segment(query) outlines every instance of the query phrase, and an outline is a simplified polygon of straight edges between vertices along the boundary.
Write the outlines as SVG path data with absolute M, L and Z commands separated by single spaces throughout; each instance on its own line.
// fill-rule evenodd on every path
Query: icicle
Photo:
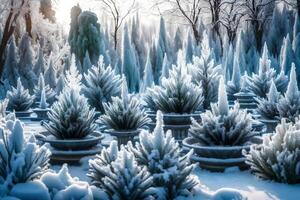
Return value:
M 219 111 L 221 115 L 227 115 L 228 113 L 229 108 L 228 107 L 228 102 L 226 88 L 224 81 L 224 79 L 222 75 L 219 81 L 218 98 L 218 105 Z

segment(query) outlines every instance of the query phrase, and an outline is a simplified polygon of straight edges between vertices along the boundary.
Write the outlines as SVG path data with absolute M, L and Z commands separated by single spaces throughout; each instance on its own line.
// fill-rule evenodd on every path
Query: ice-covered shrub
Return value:
M 46 99 L 51 103 L 55 100 L 56 92 L 51 89 L 50 86 L 45 84 L 45 82 L 43 74 L 40 74 L 39 78 L 38 83 L 35 87 L 34 89 L 34 93 L 36 98 L 36 101 L 40 101 L 41 100 L 41 96 L 42 90 L 45 90 Z
M 58 98 L 58 100 L 52 105 L 51 109 L 48 113 L 49 121 L 48 123 L 44 123 L 45 128 L 53 135 L 57 138 L 62 139 L 72 139 L 77 138 L 75 139 L 83 138 L 90 134 L 94 132 L 96 128 L 95 122 L 95 114 L 94 109 L 91 110 L 87 102 L 87 100 L 84 96 L 80 95 L 78 90 L 70 88 L 65 88 Z
M 181 114 L 186 113 L 194 113 L 197 109 L 201 108 L 203 101 L 202 91 L 201 86 L 198 86 L 192 82 L 192 77 L 187 72 L 185 66 L 178 65 L 180 66 L 173 66 L 173 70 L 171 71 L 168 79 L 164 78 L 162 80 L 161 86 L 155 86 L 152 88 L 148 88 L 146 93 L 144 99 L 148 106 L 152 111 L 156 111 L 160 110 L 164 113 L 177 113 Z
M 152 178 L 150 174 L 145 167 L 140 167 L 137 163 L 133 154 L 127 151 L 124 147 L 119 151 L 117 151 L 117 142 L 112 142 L 111 146 L 107 149 L 102 150 L 102 153 L 96 157 L 96 159 L 90 161 L 90 169 L 89 175 L 92 180 L 92 184 L 104 190 L 111 199 L 120 200 L 130 200 L 151 199 L 154 189 L 152 186 Z
M 162 187 L 165 191 L 166 199 L 173 199 L 179 196 L 187 196 L 192 195 L 194 187 L 199 183 L 190 175 L 196 165 L 191 164 L 190 160 L 193 150 L 192 150 L 183 156 L 181 156 L 181 150 L 179 145 L 172 136 L 171 131 L 167 131 L 165 135 L 163 128 L 163 119 L 162 114 L 159 110 L 157 113 L 157 124 L 152 134 L 147 131 L 142 131 L 139 137 L 139 142 L 136 143 L 136 148 L 130 145 L 130 149 L 136 157 L 138 163 L 143 166 L 146 166 L 148 170 L 153 177 L 154 187 Z
M 91 106 L 96 108 L 96 110 L 102 112 L 103 114 L 104 110 L 103 103 L 110 102 L 112 101 L 112 97 L 121 95 L 120 94 L 120 90 L 121 80 L 119 75 L 115 75 L 114 71 L 112 70 L 110 66 L 106 67 L 103 60 L 103 56 L 100 56 L 99 63 L 98 61 L 98 66 L 94 66 L 88 70 L 88 73 L 83 77 L 85 77 L 85 81 L 82 88 L 82 91 L 85 96 L 88 100 L 88 102 Z
M 281 118 L 286 118 L 291 121 L 294 121 L 296 116 L 297 118 L 300 113 L 300 92 L 298 88 L 296 76 L 296 73 L 295 64 L 293 64 L 290 75 L 290 79 L 287 90 L 283 97 L 279 100 L 278 106 L 279 114 Z
M 50 152 L 45 146 L 40 146 L 36 145 L 34 136 L 31 136 L 27 141 L 24 137 L 24 132 L 22 124 L 19 120 L 13 121 L 7 119 L 5 127 L 1 123 L 0 132 L 0 196 L 5 194 L 12 189 L 14 185 L 19 183 L 23 183 L 34 180 L 40 177 L 48 168 L 48 164 Z
M 39 106 L 40 109 L 45 109 L 49 106 L 48 105 L 46 98 L 45 89 L 43 89 L 41 93 L 41 96 Z
M 33 96 L 29 94 L 29 90 L 24 88 L 22 84 L 20 77 L 17 82 L 17 86 L 15 89 L 14 87 L 9 91 L 7 93 L 7 97 L 9 101 L 8 103 L 8 107 L 7 108 L 12 111 L 28 111 L 34 102 L 35 97 L 33 94 Z
M 263 139 L 263 143 L 259 145 L 253 145 L 251 146 L 249 154 L 246 154 L 246 163 L 250 165 L 252 172 L 259 177 L 263 179 L 267 179 L 290 184 L 300 183 L 300 172 L 299 168 L 300 164 L 300 123 L 299 119 L 296 120 L 296 124 L 288 123 L 287 124 L 284 118 L 281 123 L 276 128 L 275 134 L 271 135 L 265 135 Z
M 112 102 L 102 105 L 104 106 L 105 114 L 100 117 L 100 122 L 104 124 L 107 128 L 115 130 L 136 130 L 142 127 L 150 121 L 145 112 L 139 100 L 135 97 L 130 97 L 128 93 L 127 84 L 125 78 L 123 80 L 121 92 L 121 97 L 112 97 Z
M 234 146 L 243 145 L 256 135 L 252 130 L 252 119 L 250 115 L 246 110 L 240 110 L 237 102 L 233 108 L 229 109 L 228 104 L 227 95 L 223 78 L 221 78 L 219 87 L 218 96 L 218 103 L 211 105 L 211 110 L 207 110 L 205 113 L 201 114 L 201 122 L 197 122 L 196 120 L 192 119 L 192 124 L 189 130 L 189 134 L 194 138 L 197 139 L 200 144 L 209 146 L 211 145 Z
M 278 103 L 280 98 L 280 94 L 277 90 L 275 83 L 272 80 L 271 85 L 269 91 L 266 98 L 255 98 L 258 104 L 257 113 L 261 115 L 262 118 L 269 119 L 275 119 L 279 116 L 279 112 L 277 106 Z

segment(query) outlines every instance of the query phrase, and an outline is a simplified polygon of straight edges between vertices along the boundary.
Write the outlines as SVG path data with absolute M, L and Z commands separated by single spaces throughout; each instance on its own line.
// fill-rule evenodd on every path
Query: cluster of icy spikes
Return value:
M 296 74 L 295 64 L 293 62 L 290 75 L 290 80 L 288 85 L 287 90 L 283 97 L 279 100 L 278 106 L 279 114 L 281 118 L 286 118 L 290 121 L 292 121 L 294 122 L 296 117 L 298 117 L 300 113 L 300 94 L 297 83 Z
M 7 120 L 5 125 L 1 123 L 0 134 L 0 196 L 3 195 L 5 196 L 14 185 L 18 183 L 23 183 L 39 178 L 48 168 L 48 164 L 50 152 L 45 146 L 37 146 L 34 136 L 31 136 L 26 142 L 24 135 L 23 127 L 20 121 Z
M 162 114 L 159 110 L 157 113 L 156 126 L 152 134 L 147 131 L 141 131 L 139 138 L 139 142 L 136 143 L 135 147 L 129 142 L 129 147 L 130 151 L 134 154 L 139 165 L 145 166 L 152 176 L 153 178 L 153 186 L 163 188 L 166 199 L 173 199 L 179 196 L 192 196 L 195 187 L 198 183 L 191 175 L 191 173 L 196 166 L 190 163 L 190 158 L 193 153 L 193 150 L 191 150 L 185 155 L 181 157 L 181 150 L 178 144 L 172 136 L 171 131 L 169 131 L 165 134 L 163 127 L 163 118 Z
M 128 92 L 127 83 L 124 76 L 121 88 L 121 98 L 117 97 L 113 97 L 111 103 L 104 104 L 105 114 L 100 117 L 99 121 L 107 126 L 107 128 L 115 130 L 136 130 L 142 127 L 147 124 L 150 120 L 147 116 L 139 100 L 135 97 L 130 97 Z
M 259 145 L 252 145 L 249 153 L 247 154 L 245 151 L 246 158 L 246 162 L 250 167 L 252 172 L 259 177 L 263 179 L 267 179 L 290 184 L 300 183 L 300 172 L 299 168 L 300 164 L 300 123 L 299 118 L 296 118 L 296 124 L 286 123 L 286 119 L 282 119 L 282 122 L 276 128 L 275 134 L 269 135 L 265 135 L 263 138 L 263 143 Z
M 134 156 L 131 152 L 128 151 L 122 146 L 120 151 L 118 151 L 117 142 L 113 141 L 108 149 L 102 149 L 101 155 L 97 155 L 95 159 L 90 161 L 90 167 L 88 176 L 92 179 L 92 184 L 104 190 L 112 199 L 121 200 L 130 200 L 151 199 L 155 199 L 151 197 L 153 196 L 155 190 L 152 186 L 153 180 L 150 174 L 146 169 L 146 167 L 142 167 L 138 165 Z
M 220 81 L 218 95 L 218 104 L 211 104 L 211 111 L 207 110 L 205 113 L 201 114 L 201 122 L 197 122 L 196 120 L 192 119 L 192 124 L 189 130 L 190 135 L 204 145 L 217 145 L 228 146 L 243 145 L 251 140 L 256 134 L 256 133 L 252 131 L 252 119 L 250 115 L 244 110 L 239 110 L 239 105 L 237 102 L 232 109 L 228 109 L 227 93 L 225 89 L 225 84 L 223 79 L 221 76 Z
M 34 102 L 35 96 L 29 94 L 29 90 L 24 88 L 22 84 L 20 77 L 17 82 L 17 86 L 16 88 L 12 88 L 12 90 L 7 92 L 7 99 L 9 100 L 8 105 L 8 109 L 12 111 L 28 111 Z

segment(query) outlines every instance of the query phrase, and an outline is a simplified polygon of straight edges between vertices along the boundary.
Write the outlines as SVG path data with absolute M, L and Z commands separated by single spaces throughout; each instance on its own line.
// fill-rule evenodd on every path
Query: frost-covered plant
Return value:
M 148 88 L 146 93 L 144 99 L 148 106 L 152 111 L 156 111 L 160 110 L 164 113 L 177 113 L 181 114 L 186 113 L 193 113 L 202 106 L 203 100 L 202 91 L 201 86 L 198 86 L 192 83 L 192 76 L 188 74 L 187 75 L 186 66 L 178 65 L 180 66 L 173 66 L 168 79 L 164 78 L 162 80 L 161 86 L 155 86 L 152 88 Z
M 189 68 L 190 73 L 193 77 L 193 81 L 201 85 L 203 98 L 204 98 L 203 104 L 203 108 L 207 110 L 210 106 L 210 103 L 216 102 L 217 100 L 217 93 L 218 89 L 219 77 L 221 74 L 221 65 L 216 65 L 214 59 L 212 59 L 212 55 L 213 53 L 210 47 L 209 48 L 208 40 L 210 39 L 205 39 L 203 43 L 202 41 L 201 57 L 194 57 L 193 60 L 193 64 L 188 65 L 190 69 Z
M 85 97 L 80 95 L 78 90 L 70 88 L 65 88 L 61 94 L 56 102 L 52 105 L 51 109 L 48 113 L 49 121 L 48 123 L 44 123 L 45 128 L 53 135 L 57 138 L 62 139 L 78 139 L 83 138 L 94 132 L 96 130 L 96 126 L 94 122 L 95 114 L 94 109 L 91 110 L 89 106 Z
M 271 61 L 268 56 L 268 51 L 267 46 L 265 43 L 262 56 L 260 59 L 259 66 L 259 70 L 258 74 L 252 74 L 252 77 L 249 77 L 248 83 L 250 91 L 252 92 L 259 97 L 266 98 L 267 95 L 269 91 L 269 89 L 271 85 L 271 81 L 274 80 L 276 87 L 278 84 L 278 89 L 281 93 L 286 88 L 287 78 L 283 73 L 280 73 L 277 77 L 276 72 L 272 67 L 271 69 Z
M 108 128 L 115 130 L 136 130 L 142 127 L 150 121 L 145 112 L 139 100 L 135 97 L 130 97 L 128 93 L 127 83 L 124 77 L 121 92 L 121 97 L 112 97 L 112 102 L 104 105 L 105 114 L 101 116 L 100 121 L 102 123 Z
M 12 90 L 8 91 L 7 93 L 7 97 L 9 101 L 8 104 L 8 109 L 12 111 L 28 111 L 34 102 L 35 96 L 29 94 L 29 90 L 24 88 L 22 84 L 20 77 L 17 82 L 17 86 L 15 89 L 13 86 Z
M 239 65 L 235 64 L 233 67 L 232 76 L 231 80 L 227 82 L 227 87 L 226 89 L 229 96 L 230 100 L 234 100 L 234 94 L 240 92 L 241 86 L 241 74 Z
M 296 76 L 296 72 L 295 65 L 293 62 L 293 64 L 290 75 L 290 82 L 289 82 L 287 90 L 283 97 L 279 100 L 278 107 L 280 117 L 282 117 L 286 118 L 291 121 L 294 121 L 296 116 L 297 117 L 300 113 L 300 92 L 298 88 Z
M 259 114 L 265 119 L 275 119 L 279 116 L 279 112 L 277 106 L 278 103 L 280 98 L 280 94 L 277 90 L 275 83 L 272 80 L 271 82 L 271 86 L 268 93 L 266 98 L 255 98 L 258 104 L 258 106 L 256 110 L 258 114 Z
M 163 128 L 163 119 L 162 114 L 159 110 L 157 113 L 157 124 L 152 134 L 147 131 L 142 131 L 139 137 L 139 142 L 136 143 L 136 147 L 133 147 L 130 142 L 129 148 L 135 156 L 139 164 L 147 167 L 147 169 L 153 177 L 154 187 L 163 187 L 165 191 L 166 199 L 173 199 L 179 196 L 188 196 L 192 195 L 193 189 L 198 183 L 191 175 L 191 173 L 195 167 L 195 165 L 191 164 L 190 160 L 193 150 L 191 150 L 185 155 L 181 156 L 181 150 L 179 145 L 172 136 L 171 131 L 167 131 L 165 135 Z
M 3 119 L 6 115 L 6 111 L 8 104 L 8 99 L 7 98 L 3 100 L 0 102 L 0 118 L 3 117 Z
M 210 146 L 215 145 L 230 146 L 234 146 L 243 145 L 256 135 L 252 130 L 252 119 L 249 113 L 247 115 L 247 111 L 238 109 L 240 104 L 236 103 L 233 108 L 229 109 L 228 104 L 227 95 L 223 78 L 221 78 L 220 81 L 218 93 L 218 103 L 211 105 L 211 111 L 207 110 L 205 113 L 201 114 L 201 122 L 197 122 L 196 120 L 192 119 L 192 124 L 189 130 L 190 135 L 198 141 L 202 145 L 206 145 Z
M 24 183 L 28 181 L 34 180 L 40 177 L 48 168 L 48 164 L 50 152 L 45 146 L 40 146 L 36 145 L 34 136 L 31 136 L 27 141 L 24 137 L 24 130 L 22 125 L 19 120 L 13 121 L 8 119 L 5 126 L 0 126 L 0 196 L 6 194 L 15 184 L 20 183 Z
M 41 96 L 39 106 L 40 109 L 47 109 L 48 105 L 46 98 L 45 89 L 43 89 L 41 93 Z
M 110 66 L 106 67 L 103 60 L 103 56 L 100 56 L 98 64 L 98 66 L 94 66 L 88 70 L 88 72 L 85 76 L 85 81 L 82 90 L 83 93 L 88 100 L 88 102 L 91 106 L 96 108 L 96 110 L 101 112 L 104 113 L 104 110 L 103 103 L 110 102 L 112 101 L 112 97 L 114 96 L 118 96 L 120 95 L 120 91 L 121 79 L 119 75 L 115 75 L 114 71 L 112 70 Z
M 43 74 L 40 74 L 39 78 L 38 83 L 35 87 L 34 89 L 34 93 L 36 98 L 36 101 L 40 101 L 41 99 L 41 95 L 43 89 L 45 92 L 46 98 L 49 102 L 53 102 L 55 99 L 56 94 L 55 91 L 52 90 L 49 85 L 46 85 L 45 82 Z
M 127 151 L 124 147 L 119 151 L 118 151 L 116 142 L 112 142 L 109 148 L 102 150 L 101 155 L 98 155 L 95 160 L 90 160 L 90 165 L 89 172 L 88 176 L 92 178 L 92 184 L 104 190 L 108 195 L 110 199 L 119 200 L 131 200 L 150 199 L 154 199 L 152 196 L 154 189 L 152 186 L 153 182 L 150 174 L 145 167 L 140 167 L 137 163 L 133 154 Z
M 299 119 L 296 120 L 296 124 L 286 123 L 285 119 L 282 119 L 282 122 L 276 128 L 275 134 L 271 135 L 265 135 L 263 139 L 263 143 L 259 145 L 252 145 L 248 154 L 246 154 L 246 163 L 250 166 L 253 173 L 259 177 L 263 179 L 267 179 L 290 184 L 300 183 L 300 172 L 299 168 L 300 164 L 300 123 Z

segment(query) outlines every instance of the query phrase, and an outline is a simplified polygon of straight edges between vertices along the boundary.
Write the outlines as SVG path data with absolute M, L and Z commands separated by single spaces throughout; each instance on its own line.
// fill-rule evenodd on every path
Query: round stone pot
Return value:
M 183 144 L 184 148 L 188 149 L 193 149 L 194 153 L 191 159 L 195 162 L 198 162 L 201 168 L 206 169 L 211 171 L 222 172 L 227 168 L 232 167 L 237 167 L 242 170 L 248 169 L 249 167 L 245 162 L 245 158 L 242 153 L 243 150 L 248 151 L 250 150 L 250 145 L 238 146 L 203 146 L 194 138 L 190 137 L 183 140 Z M 254 137 L 251 142 L 259 144 L 263 140 L 259 137 Z
M 128 142 L 131 141 L 133 142 L 134 141 L 134 137 L 138 136 L 141 131 L 141 129 L 135 130 L 126 130 L 122 131 L 110 129 L 107 129 L 103 132 L 110 134 L 112 136 L 116 137 L 118 144 L 119 148 L 122 145 L 127 145 Z
M 185 138 L 188 136 L 188 129 L 190 128 L 191 122 L 191 118 L 193 118 L 198 121 L 202 120 L 201 119 L 200 113 L 199 111 L 192 114 L 185 114 L 167 113 L 163 114 L 164 128 L 165 131 L 170 130 L 172 131 L 172 134 L 175 139 L 180 142 Z M 152 112 L 153 113 L 148 112 L 148 117 L 153 121 L 147 125 L 149 126 L 149 127 L 151 131 L 153 131 L 156 125 L 156 113 Z
M 273 133 L 275 131 L 276 127 L 280 122 L 280 121 L 276 119 L 272 120 L 273 119 L 266 119 L 262 118 L 260 119 L 259 120 L 259 121 L 265 124 L 266 128 L 266 133 Z
M 35 108 L 34 110 L 33 108 L 33 112 L 36 113 L 38 119 L 44 120 L 42 119 L 48 119 L 48 115 L 46 114 L 51 110 L 49 108 L 43 109 L 39 108 Z
M 49 143 L 50 145 L 51 156 L 50 159 L 51 163 L 56 164 L 66 163 L 73 164 L 78 164 L 81 158 L 88 156 L 93 156 L 101 152 L 102 148 L 101 141 L 104 137 L 101 133 L 95 132 L 84 138 L 80 139 L 58 139 L 53 136 L 48 132 L 42 132 L 35 137 L 42 143 Z

